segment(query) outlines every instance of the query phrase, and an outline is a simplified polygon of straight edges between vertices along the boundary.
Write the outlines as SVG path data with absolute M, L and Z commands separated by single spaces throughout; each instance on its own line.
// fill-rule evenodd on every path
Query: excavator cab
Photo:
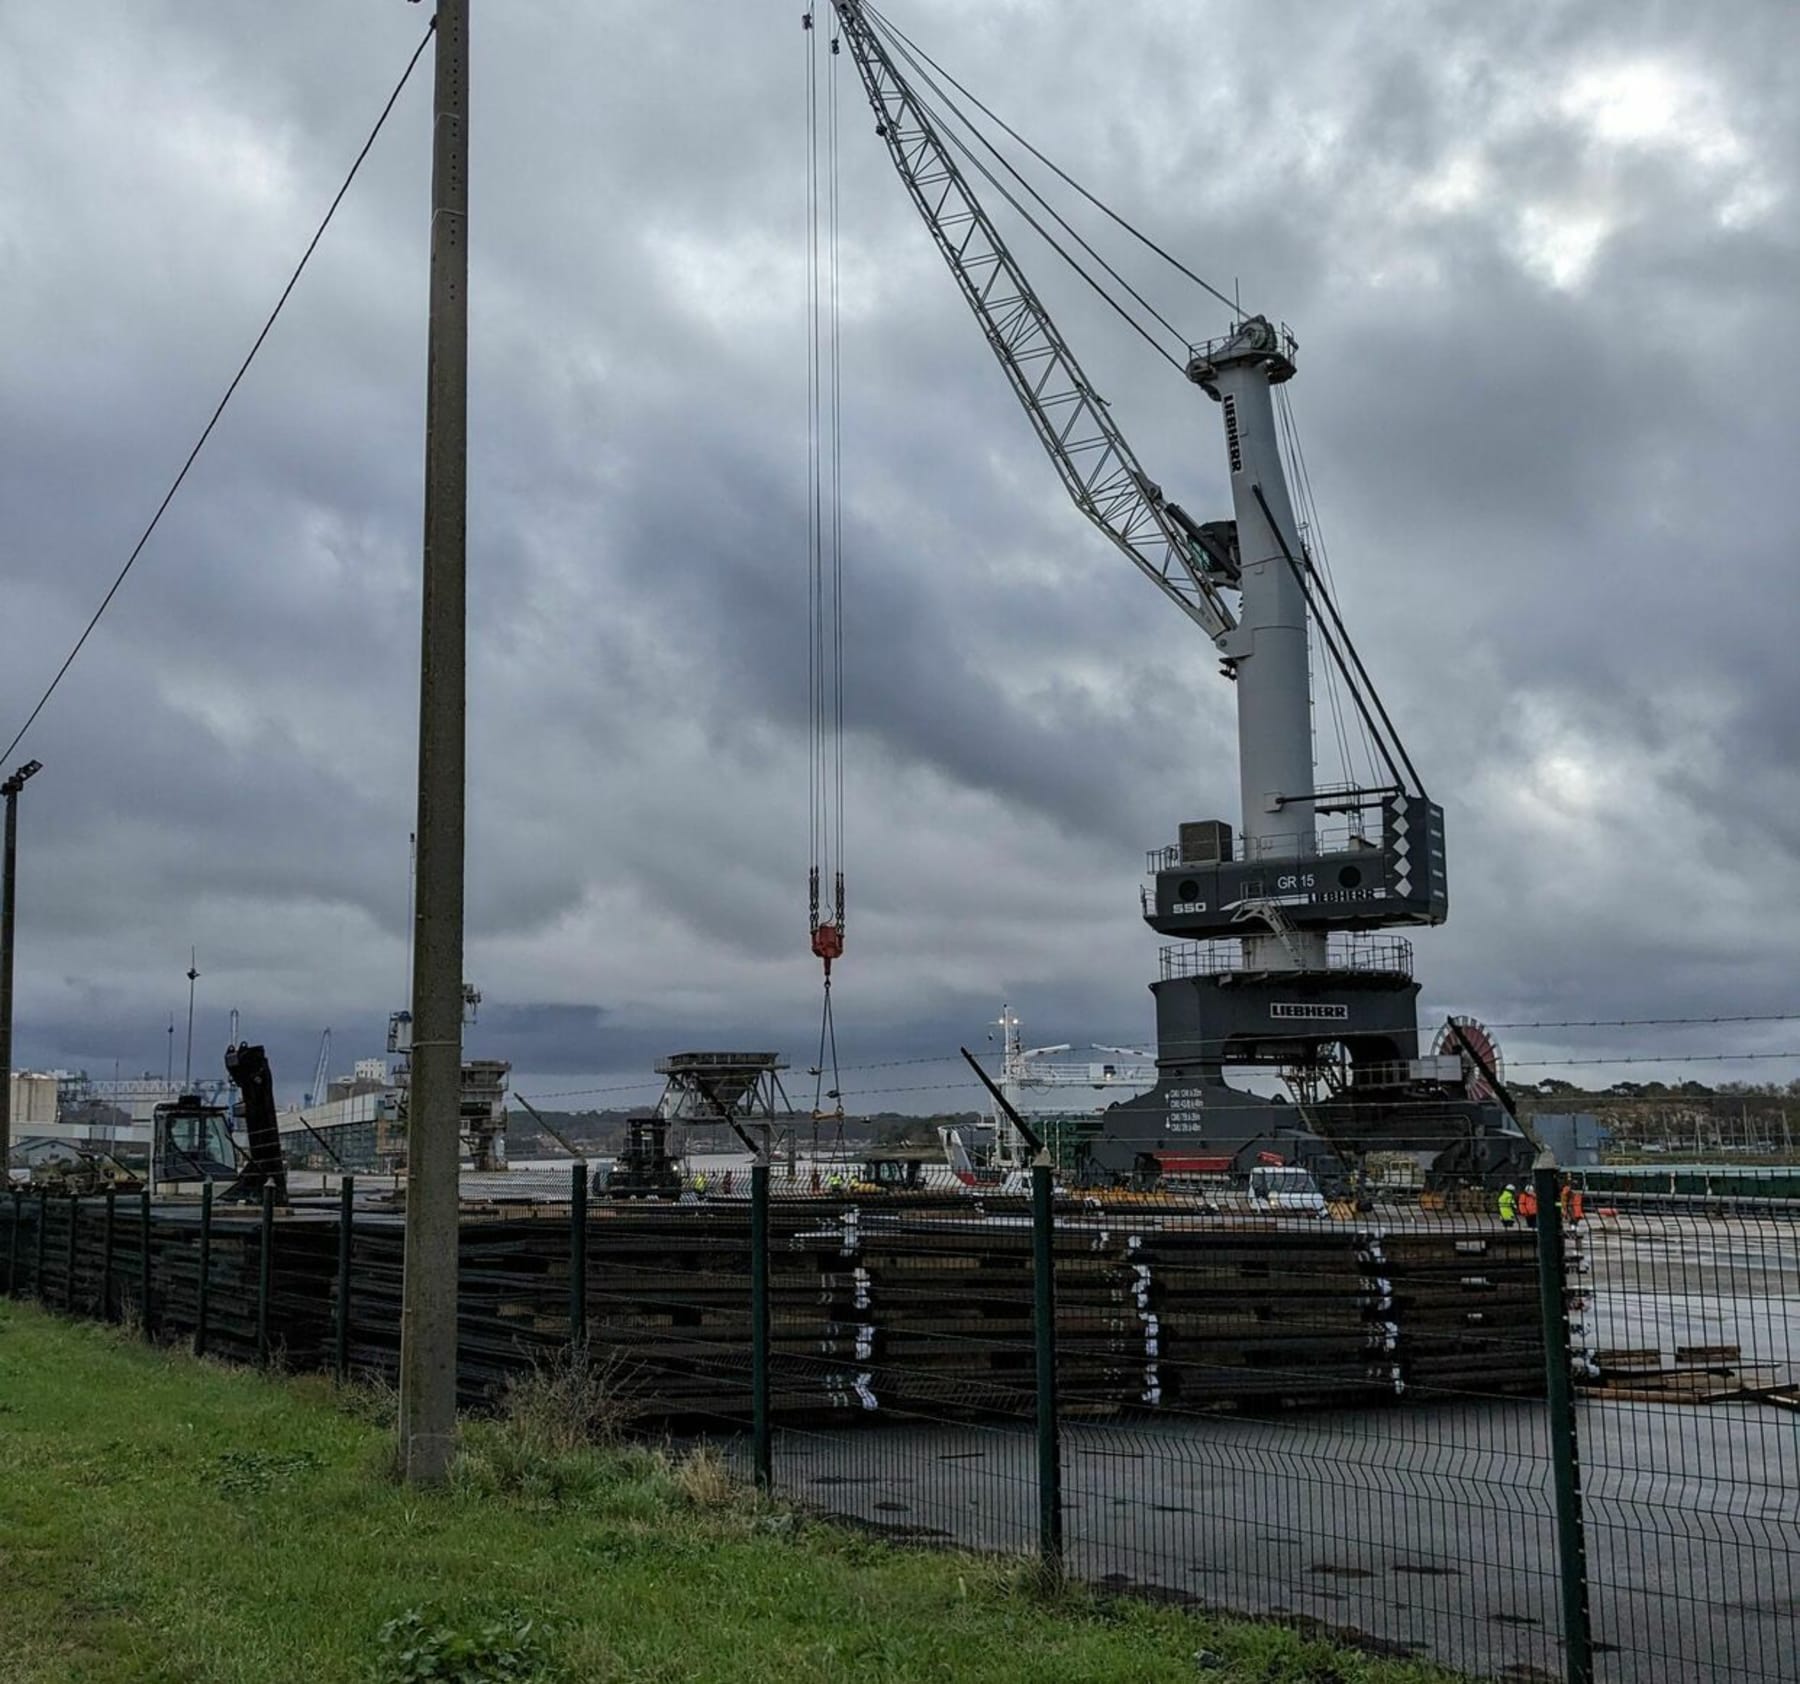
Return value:
M 198 1094 L 187 1094 L 154 1107 L 151 1155 L 151 1185 L 230 1180 L 238 1174 L 238 1151 L 232 1135 L 228 1108 L 206 1103 Z
M 900 1192 L 917 1190 L 925 1186 L 925 1165 L 921 1160 L 914 1158 L 888 1157 L 876 1157 L 866 1160 L 860 1167 L 856 1184 L 859 1189 L 871 1188 L 884 1192 Z
M 186 1094 L 154 1108 L 150 1180 L 153 1187 L 200 1182 L 226 1182 L 222 1197 L 229 1202 L 258 1199 L 264 1186 L 272 1186 L 279 1202 L 286 1199 L 286 1171 L 273 1095 L 273 1078 L 263 1046 L 239 1042 L 226 1050 L 226 1072 L 240 1093 L 248 1146 L 240 1146 L 232 1131 L 230 1109 L 206 1103 L 198 1094 Z

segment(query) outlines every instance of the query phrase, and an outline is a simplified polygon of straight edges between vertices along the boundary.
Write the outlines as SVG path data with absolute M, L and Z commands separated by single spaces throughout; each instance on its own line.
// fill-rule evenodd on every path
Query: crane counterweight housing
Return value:
M 1443 922 L 1449 909 L 1442 809 L 1429 799 L 1310 555 L 1290 492 L 1273 390 L 1296 375 L 1296 340 L 1286 327 L 1241 312 L 1224 336 L 1189 347 L 1184 372 L 1218 407 L 1232 504 L 1230 519 L 1197 520 L 1147 475 L 966 176 L 931 107 L 912 89 L 889 44 L 918 66 L 917 50 L 860 0 L 831 0 L 892 162 L 1074 503 L 1209 638 L 1236 688 L 1240 819 L 1184 823 L 1178 845 L 1151 851 L 1143 917 L 1167 937 L 1156 982 L 1157 1083 L 1147 1092 L 1108 1109 L 1080 1167 L 1093 1178 L 1148 1180 L 1185 1170 L 1211 1173 L 1282 1162 L 1304 1164 L 1327 1185 L 1346 1183 L 1371 1150 L 1411 1152 L 1441 1184 L 1517 1180 L 1531 1163 L 1530 1143 L 1491 1092 L 1457 1081 L 1443 1059 L 1421 1058 L 1410 944 L 1381 931 Z M 1319 787 L 1314 766 L 1312 668 L 1315 657 L 1339 674 L 1385 775 Z M 1287 1085 L 1278 1098 L 1231 1084 L 1228 1072 L 1260 1068 Z

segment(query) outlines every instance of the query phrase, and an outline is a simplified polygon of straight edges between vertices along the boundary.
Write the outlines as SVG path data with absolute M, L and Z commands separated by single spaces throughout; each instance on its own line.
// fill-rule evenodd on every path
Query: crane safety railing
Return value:
M 1151 876 L 1186 865 L 1241 862 L 1257 860 L 1290 861 L 1352 853 L 1380 851 L 1381 837 L 1369 834 L 1369 825 L 1351 822 L 1316 827 L 1313 831 L 1234 838 L 1231 859 L 1218 861 L 1184 859 L 1180 844 L 1171 844 L 1146 850 L 1146 874 Z
M 1228 350 L 1236 348 L 1241 341 L 1241 324 L 1230 333 L 1202 341 L 1189 344 L 1189 366 L 1211 364 Z M 1297 338 L 1288 324 L 1284 321 L 1273 325 L 1274 341 L 1271 351 L 1290 363 L 1294 361 L 1298 348 Z
M 1317 975 L 1339 972 L 1410 977 L 1413 973 L 1413 945 L 1403 938 L 1343 932 L 1328 937 L 1323 963 L 1294 967 Z M 1166 944 L 1160 950 L 1161 980 L 1211 976 L 1269 968 L 1246 958 L 1244 942 L 1236 937 L 1213 940 Z

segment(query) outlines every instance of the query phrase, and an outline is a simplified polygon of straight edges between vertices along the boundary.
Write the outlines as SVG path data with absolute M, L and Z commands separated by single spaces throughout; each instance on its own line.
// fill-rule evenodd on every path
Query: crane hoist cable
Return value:
M 1304 558 L 1326 601 L 1335 604 L 1338 593 L 1297 422 L 1286 385 L 1275 389 L 1275 407 L 1282 451 L 1286 460 L 1290 487 L 1296 500 Z M 1362 710 L 1355 710 L 1356 741 L 1353 747 L 1350 735 L 1350 716 L 1345 715 L 1336 662 L 1321 663 L 1344 784 L 1372 786 L 1378 779 L 1378 748 Z M 1320 633 L 1316 624 L 1313 628 L 1315 639 Z
M 1037 201 L 1051 218 L 1170 336 L 1185 347 L 1189 338 L 1173 326 L 1082 237 L 992 145 L 925 72 L 921 77 L 938 95 L 937 105 L 913 88 L 910 95 L 917 108 L 933 122 L 943 142 L 960 153 L 970 166 L 1072 271 L 1158 355 L 1178 370 L 1183 364 L 1136 315 L 1065 246 L 980 157 L 973 146 L 957 132 L 956 124 L 968 129 L 985 150 L 992 152 L 1002 168 L 1019 182 L 1023 192 Z M 901 57 L 912 61 L 902 48 Z
M 840 288 L 837 58 L 842 48 L 834 14 L 824 55 L 811 9 L 802 16 L 806 52 L 808 249 L 808 429 L 809 915 L 810 947 L 822 965 L 822 1005 L 818 1056 L 814 1067 L 814 1116 L 843 1116 L 832 997 L 833 963 L 843 955 L 845 938 L 844 832 L 843 565 Z
M 1274 390 L 1274 408 L 1280 448 L 1295 506 L 1298 539 L 1307 565 L 1323 555 L 1315 511 L 1307 496 L 1307 488 L 1299 476 L 1300 455 L 1297 428 L 1285 397 L 1285 386 Z M 1345 784 L 1357 781 L 1352 769 L 1352 755 L 1335 662 L 1318 660 L 1318 629 L 1309 622 L 1308 655 L 1310 693 L 1317 698 L 1322 686 L 1331 719 L 1333 740 Z M 1318 749 L 1319 721 L 1316 703 L 1313 712 L 1314 766 L 1324 764 Z M 1328 572 L 1315 575 L 1321 594 L 1333 594 Z
M 1185 352 L 1193 338 L 1175 325 L 1136 287 L 1044 196 L 956 101 L 938 76 L 961 88 L 902 33 L 871 8 L 865 8 L 869 21 L 899 62 L 909 65 L 935 100 L 912 88 L 919 108 L 935 122 L 940 133 L 1058 256 L 1163 358 L 1179 368 L 1183 363 L 1165 349 L 1143 323 L 1057 239 L 975 151 L 977 145 L 1101 271 Z M 976 106 L 1050 169 L 1103 211 L 1108 209 L 963 90 Z
M 921 61 L 1062 182 L 1146 248 L 1238 316 L 1242 314 L 1235 299 L 1205 279 L 1093 193 L 1018 132 L 872 4 L 862 6 L 870 23 L 904 51 L 916 68 Z

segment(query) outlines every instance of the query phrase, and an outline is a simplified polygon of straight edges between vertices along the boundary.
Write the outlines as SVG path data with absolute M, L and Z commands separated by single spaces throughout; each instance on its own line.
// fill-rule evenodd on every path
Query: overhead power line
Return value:
M 1753 1014 L 1625 1019 L 1543 1020 L 1488 1023 L 1488 1029 L 1671 1027 L 1707 1027 L 1732 1024 L 1787 1023 L 1800 1021 L 1800 1013 Z M 1628 1059 L 1576 1059 L 1553 1061 L 1507 1061 L 1512 1068 L 1536 1068 L 1559 1064 L 1720 1062 L 1742 1059 L 1754 1060 L 1800 1058 L 1800 1052 L 1750 1052 L 1700 1055 L 1672 1054 L 1641 1054 Z M 846 1073 L 919 1066 L 961 1064 L 961 1054 L 919 1056 L 841 1065 L 837 1068 Z M 662 1086 L 659 1078 L 640 1082 L 527 1096 L 533 1100 L 636 1091 Z M 1227 1044 L 1225 1037 L 1213 1042 L 1196 1038 L 1169 1043 L 1171 1049 L 1190 1053 L 1208 1046 Z M 988 1062 L 1002 1058 L 1001 1052 L 980 1052 L 976 1056 Z M 1071 1048 L 1071 1062 L 1080 1064 L 1083 1047 Z M 880 1089 L 869 1092 L 926 1091 L 922 1090 Z M 944 1085 L 969 1086 L 967 1081 Z
M 1800 1021 L 1800 1014 L 1790 1013 L 1625 1019 L 1547 1020 L 1491 1023 L 1484 1026 L 1493 1029 L 1579 1028 L 1713 1026 L 1731 1024 L 1780 1023 Z
M 436 27 L 433 19 L 406 66 L 259 334 L 164 496 L 87 625 L 0 759 L 8 762 L 57 689 L 147 545 L 269 335 L 312 256 L 396 104 Z

